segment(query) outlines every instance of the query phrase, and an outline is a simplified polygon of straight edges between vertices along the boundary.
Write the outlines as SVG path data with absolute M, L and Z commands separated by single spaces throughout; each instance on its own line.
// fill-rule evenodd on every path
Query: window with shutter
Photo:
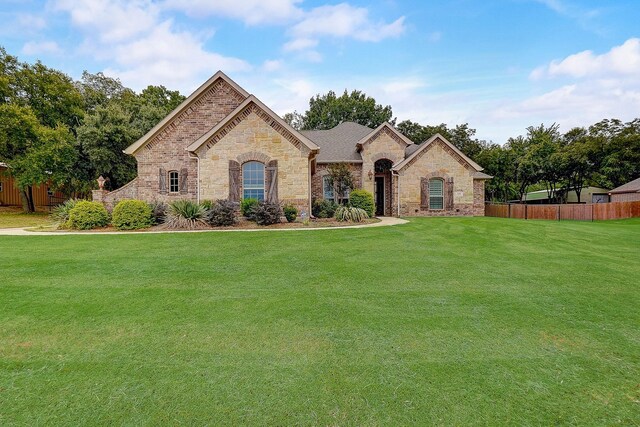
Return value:
M 265 169 L 264 164 L 254 161 L 243 163 L 242 170 L 243 192 L 243 199 L 254 198 L 263 201 L 265 198 Z
M 166 182 L 167 178 L 167 174 L 164 168 L 159 168 L 159 193 L 162 194 L 166 194 L 167 190 L 167 184 Z
M 435 210 L 439 210 L 444 209 L 444 183 L 442 179 L 438 178 L 434 178 L 429 180 L 429 208 Z
M 271 203 L 278 203 L 278 160 L 270 160 L 265 169 L 265 186 L 266 200 Z
M 173 193 L 177 193 L 179 190 L 179 175 L 178 171 L 171 171 L 168 173 L 169 181 L 169 192 Z

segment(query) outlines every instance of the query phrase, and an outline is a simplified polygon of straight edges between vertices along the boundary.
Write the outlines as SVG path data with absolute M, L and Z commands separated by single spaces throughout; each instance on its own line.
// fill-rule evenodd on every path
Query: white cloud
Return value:
M 269 24 L 282 24 L 298 18 L 302 15 L 302 10 L 296 6 L 302 0 L 217 0 L 213 1 L 209 0 L 192 0 L 188 1 L 180 0 L 168 0 L 164 3 L 163 7 L 182 11 L 191 16 L 199 17 L 204 16 L 218 16 L 240 20 L 248 25 Z
M 243 71 L 252 68 L 246 61 L 209 51 L 204 47 L 205 37 L 186 31 L 175 30 L 172 20 L 161 20 L 158 6 L 147 0 L 55 0 L 55 7 L 70 14 L 72 24 L 84 32 L 85 39 L 79 50 L 91 55 L 98 60 L 112 64 L 103 71 L 108 74 L 120 78 L 124 84 L 138 90 L 150 84 L 162 85 L 188 93 L 221 68 L 228 72 Z
M 280 70 L 283 66 L 283 64 L 281 60 L 266 60 L 262 65 L 263 70 L 268 72 L 272 72 Z
M 31 41 L 26 43 L 23 47 L 21 52 L 26 55 L 52 54 L 57 54 L 61 52 L 61 50 L 57 43 L 53 41 L 45 41 L 39 42 Z
M 283 49 L 286 52 L 304 50 L 318 46 L 318 40 L 314 39 L 306 38 L 299 38 L 290 41 L 284 44 Z
M 579 78 L 598 76 L 609 76 L 613 75 L 622 76 L 636 76 L 640 75 L 640 38 L 630 38 L 621 45 L 613 47 L 610 51 L 600 55 L 596 55 L 590 50 L 583 51 L 569 56 L 564 59 L 551 61 L 549 65 L 536 68 L 531 74 L 532 79 L 539 79 L 543 77 L 554 77 L 565 76 Z
M 370 20 L 368 9 L 352 6 L 346 3 L 317 7 L 306 13 L 304 19 L 295 25 L 291 31 L 295 38 L 310 38 L 322 36 L 326 36 L 343 38 L 348 37 L 363 41 L 377 42 L 387 38 L 400 36 L 405 30 L 404 22 L 405 18 L 401 17 L 388 24 L 381 22 L 374 23 Z

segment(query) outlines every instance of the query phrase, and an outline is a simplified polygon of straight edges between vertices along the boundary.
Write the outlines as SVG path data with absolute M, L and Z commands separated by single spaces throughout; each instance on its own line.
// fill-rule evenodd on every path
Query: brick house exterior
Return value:
M 110 209 L 121 199 L 134 198 L 150 201 L 225 199 L 238 201 L 245 197 L 257 197 L 297 206 L 300 211 L 311 212 L 312 200 L 331 195 L 325 179 L 330 163 L 346 163 L 351 171 L 357 186 L 374 194 L 378 215 L 413 216 L 484 215 L 484 180 L 491 178 L 481 168 L 439 134 L 421 144 L 414 144 L 386 122 L 374 130 L 349 121 L 329 130 L 298 131 L 290 126 L 253 95 L 249 94 L 223 73 L 218 72 L 200 87 L 179 106 L 145 135 L 124 151 L 137 159 L 138 175 L 133 181 L 112 192 L 94 190 L 94 199 L 101 201 Z

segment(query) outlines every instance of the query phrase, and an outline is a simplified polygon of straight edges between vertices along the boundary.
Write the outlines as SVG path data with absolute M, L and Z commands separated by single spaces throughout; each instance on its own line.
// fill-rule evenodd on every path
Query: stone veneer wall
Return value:
M 484 215 L 484 181 L 473 179 L 474 169 L 469 165 L 453 150 L 440 140 L 436 140 L 422 152 L 407 166 L 399 172 L 400 216 L 463 216 Z M 434 210 L 421 208 L 421 178 L 435 175 L 446 177 L 453 177 L 454 183 L 454 202 L 452 210 Z
M 309 212 L 309 158 L 310 150 L 300 143 L 292 142 L 271 126 L 272 119 L 267 120 L 262 111 L 254 106 L 248 106 L 248 110 L 239 114 L 243 119 L 238 121 L 232 120 L 228 126 L 224 128 L 224 135 L 214 143 L 205 143 L 197 152 L 200 159 L 201 199 L 227 199 L 229 195 L 229 161 L 234 160 L 243 163 L 253 160 L 265 163 L 271 160 L 278 160 L 278 198 L 285 204 L 289 203 L 294 205 L 301 211 Z M 218 139 L 213 135 L 211 141 Z
M 169 201 L 188 198 L 196 201 L 197 195 L 197 163 L 184 149 L 217 124 L 244 101 L 245 97 L 221 78 L 190 104 L 187 109 L 174 118 L 160 133 L 155 136 L 136 152 L 135 156 L 138 164 L 138 175 L 135 180 L 121 188 L 111 192 L 105 197 L 105 204 L 112 205 L 121 199 L 133 197 L 149 201 Z M 188 190 L 186 194 L 176 193 L 159 194 L 159 171 L 160 167 L 166 171 L 187 169 L 188 173 L 187 186 Z
M 312 176 L 312 199 L 323 199 L 323 192 L 322 181 L 324 176 L 328 174 L 328 166 L 331 164 L 325 163 L 317 163 L 315 172 Z M 362 164 L 358 163 L 347 163 L 348 166 L 354 178 L 354 182 L 357 188 L 362 188 Z
M 363 182 L 363 188 L 373 194 L 374 192 L 374 180 L 369 180 L 368 175 L 369 171 L 375 172 L 374 165 L 377 160 L 384 159 L 391 160 L 395 165 L 403 160 L 406 146 L 399 137 L 386 128 L 383 128 L 382 130 L 363 143 L 363 147 L 360 154 L 363 160 L 362 167 L 362 173 L 363 177 L 367 177 Z

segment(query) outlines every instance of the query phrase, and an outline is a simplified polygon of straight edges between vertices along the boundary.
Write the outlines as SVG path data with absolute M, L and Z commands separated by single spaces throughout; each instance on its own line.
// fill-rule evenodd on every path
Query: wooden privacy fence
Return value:
M 527 219 L 556 220 L 583 220 L 587 221 L 617 219 L 640 217 L 640 201 L 632 201 L 630 202 L 619 202 L 592 204 L 558 204 L 538 205 L 495 203 L 489 203 L 485 204 L 485 216 L 506 218 Z

